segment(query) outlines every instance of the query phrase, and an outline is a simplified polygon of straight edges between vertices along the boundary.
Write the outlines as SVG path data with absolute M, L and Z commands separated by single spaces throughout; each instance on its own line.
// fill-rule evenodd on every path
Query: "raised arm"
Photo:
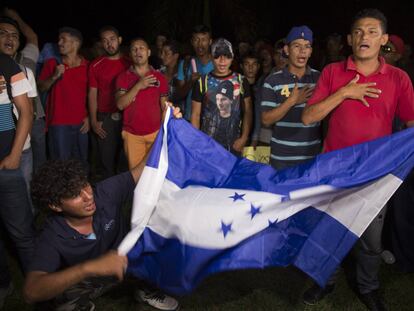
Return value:
M 9 8 L 5 8 L 4 10 L 4 14 L 9 17 L 17 21 L 18 24 L 22 33 L 25 37 L 27 43 L 30 43 L 35 45 L 38 46 L 38 37 L 36 33 L 34 31 L 21 17 L 15 10 Z

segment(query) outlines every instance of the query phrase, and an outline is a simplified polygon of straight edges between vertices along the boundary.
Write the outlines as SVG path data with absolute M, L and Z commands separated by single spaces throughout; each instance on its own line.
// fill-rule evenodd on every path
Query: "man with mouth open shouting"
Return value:
M 136 38 L 131 40 L 130 47 L 130 54 L 132 66 L 117 77 L 116 84 L 116 102 L 118 109 L 123 112 L 123 122 L 122 137 L 124 141 L 124 150 L 128 161 L 129 169 L 131 169 L 141 162 L 151 147 L 155 139 L 161 124 L 162 117 L 165 110 L 165 103 L 168 97 L 168 84 L 164 75 L 159 72 L 154 70 L 149 64 L 148 60 L 151 53 L 147 42 L 141 38 Z
M 348 44 L 352 47 L 353 55 L 344 61 L 328 65 L 322 72 L 314 92 L 302 114 L 302 121 L 306 126 L 319 121 L 330 115 L 328 132 L 324 144 L 324 151 L 328 152 L 379 138 L 392 133 L 392 121 L 396 115 L 409 127 L 414 125 L 414 97 L 412 84 L 407 74 L 398 68 L 386 64 L 383 58 L 379 56 L 381 47 L 388 42 L 387 27 L 387 21 L 383 13 L 375 9 L 364 9 L 354 17 L 348 37 Z M 386 207 L 377 215 L 355 246 L 356 262 L 356 281 L 358 289 L 358 298 L 371 310 L 386 310 L 378 291 L 379 287 L 378 273 L 380 266 L 380 255 L 382 251 L 381 236 Z M 315 286 L 305 292 L 304 302 L 308 304 L 314 304 L 334 289 L 334 277 L 324 289 Z
M 129 171 L 104 180 L 92 188 L 80 163 L 74 160 L 59 160 L 47 163 L 39 169 L 32 182 L 32 194 L 35 201 L 52 212 L 45 225 L 37 241 L 35 252 L 30 264 L 23 291 L 25 300 L 30 303 L 46 301 L 39 309 L 66 311 L 95 309 L 92 299 L 98 297 L 124 278 L 124 274 L 127 267 L 127 257 L 119 255 L 115 251 L 127 232 L 121 209 L 130 200 L 145 165 L 145 160 Z M 175 299 L 147 286 L 135 291 L 135 298 L 161 310 L 176 310 L 179 304 Z M 176 118 L 182 118 L 179 109 L 175 108 L 173 113 Z
M 273 131 L 271 141 L 271 165 L 277 169 L 281 169 L 298 164 L 311 159 L 320 153 L 321 145 L 321 131 L 320 122 L 316 122 L 308 126 L 303 125 L 301 121 L 301 116 L 307 100 L 311 97 L 315 85 L 320 75 L 319 71 L 310 68 L 307 64 L 312 52 L 313 33 L 307 26 L 299 26 L 291 29 L 286 38 L 286 44 L 284 47 L 284 51 L 288 57 L 288 65 L 281 70 L 274 73 L 267 77 L 262 88 L 262 99 L 261 103 L 262 109 L 262 123 L 267 126 L 273 126 Z

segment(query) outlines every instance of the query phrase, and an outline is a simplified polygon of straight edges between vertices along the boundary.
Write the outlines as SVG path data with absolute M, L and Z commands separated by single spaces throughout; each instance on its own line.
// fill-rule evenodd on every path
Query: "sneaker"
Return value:
M 164 310 L 173 311 L 178 310 L 179 305 L 177 300 L 172 297 L 166 295 L 160 291 L 156 290 L 137 289 L 134 296 L 136 300 L 144 302 L 153 307 L 160 310 Z
M 334 290 L 335 286 L 334 284 L 328 285 L 322 289 L 319 285 L 315 284 L 312 287 L 305 291 L 303 295 L 303 300 L 304 304 L 309 305 L 314 305 L 318 303 L 321 300 L 328 294 L 332 292 Z
M 2 309 L 6 298 L 11 295 L 14 289 L 13 283 L 11 281 L 7 287 L 0 287 L 0 310 Z
M 359 294 L 358 297 L 363 304 L 369 309 L 367 310 L 376 311 L 385 311 L 387 310 L 384 303 L 382 298 L 378 290 L 374 290 L 364 294 Z

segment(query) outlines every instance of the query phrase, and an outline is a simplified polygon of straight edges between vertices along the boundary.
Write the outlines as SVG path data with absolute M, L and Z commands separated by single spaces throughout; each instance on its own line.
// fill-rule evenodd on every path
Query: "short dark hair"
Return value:
M 20 36 L 21 31 L 18 22 L 14 19 L 7 16 L 0 16 L 0 23 L 10 24 L 11 25 L 15 27 L 19 33 Z
M 67 199 L 72 198 L 80 194 L 81 191 L 88 183 L 87 175 L 81 162 L 73 159 L 71 160 L 55 160 L 49 161 L 42 165 L 33 177 L 31 184 L 31 191 L 33 200 L 41 207 L 47 208 L 52 205 L 57 206 L 61 204 L 63 199 Z
M 174 55 L 175 54 L 180 54 L 180 47 L 179 43 L 175 40 L 167 40 L 164 44 L 163 46 L 168 46 Z
M 383 33 L 387 33 L 387 19 L 383 13 L 379 10 L 375 8 L 367 8 L 360 11 L 356 14 L 352 20 L 351 25 L 351 33 L 353 29 L 356 22 L 361 19 L 366 18 L 373 18 L 379 20 L 381 24 L 381 26 Z
M 116 35 L 117 36 L 119 37 L 119 32 L 117 28 L 111 25 L 106 25 L 102 27 L 101 27 L 99 31 L 99 36 L 101 36 L 103 32 L 110 31 L 114 32 Z
M 150 48 L 150 47 L 148 43 L 144 38 L 140 37 L 135 37 L 131 39 L 129 43 L 129 46 L 130 48 L 132 44 L 136 41 L 143 41 L 147 46 L 149 50 Z
M 211 28 L 207 26 L 202 24 L 203 25 L 197 25 L 193 28 L 192 35 L 194 35 L 198 33 L 208 33 L 210 36 L 211 38 Z
M 245 55 L 243 55 L 242 59 L 242 63 L 247 59 L 256 59 L 259 63 L 260 59 L 260 57 L 253 51 L 252 50 L 248 51 Z
M 77 38 L 82 45 L 83 40 L 83 36 L 81 32 L 77 29 L 72 27 L 66 26 L 65 27 L 61 27 L 58 31 L 59 35 L 63 33 L 67 33 L 73 37 Z

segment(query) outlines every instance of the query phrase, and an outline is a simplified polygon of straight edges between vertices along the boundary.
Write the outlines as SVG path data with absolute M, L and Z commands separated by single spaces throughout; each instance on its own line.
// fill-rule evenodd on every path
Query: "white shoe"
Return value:
M 173 311 L 178 310 L 179 302 L 175 299 L 165 294 L 158 290 L 153 290 L 153 291 L 146 289 L 137 289 L 134 295 L 136 300 L 144 302 L 153 307 L 160 310 L 169 311 Z

